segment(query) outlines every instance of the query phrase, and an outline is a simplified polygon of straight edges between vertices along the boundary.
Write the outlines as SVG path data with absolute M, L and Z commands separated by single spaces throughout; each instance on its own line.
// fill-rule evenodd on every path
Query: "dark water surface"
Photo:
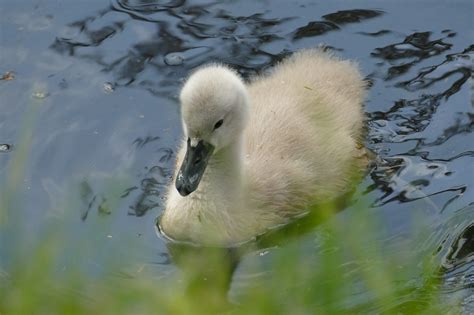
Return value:
M 17 252 L 28 256 L 52 228 L 67 231 L 66 245 L 58 269 L 63 270 L 75 266 L 92 275 L 111 274 L 118 277 L 163 277 L 175 271 L 164 242 L 155 235 L 154 221 L 163 209 L 163 193 L 169 180 L 181 131 L 177 94 L 183 80 L 190 70 L 206 62 L 217 61 L 231 64 L 246 78 L 268 68 L 295 50 L 324 43 L 345 58 L 357 60 L 363 72 L 372 83 L 366 106 L 369 130 L 367 145 L 381 157 L 378 163 L 358 187 L 354 205 L 333 217 L 334 222 L 350 220 L 362 195 L 381 226 L 375 237 L 383 242 L 388 259 L 431 256 L 441 265 L 443 298 L 461 304 L 466 315 L 474 310 L 474 80 L 472 76 L 474 49 L 473 1 L 221 1 L 149 0 L 67 1 L 11 0 L 0 3 L 0 181 L 3 203 L 8 206 L 8 223 L 0 232 L 0 267 L 8 272 Z M 259 272 L 245 267 L 271 256 L 255 254 L 245 258 L 235 277 L 231 295 L 235 297 Z M 353 298 L 342 303 L 349 309 L 368 299 L 363 292 L 355 290 Z M 301 246 L 314 253 L 314 240 L 321 231 L 315 231 L 301 240 Z M 416 288 L 419 280 L 415 270 L 409 286 Z M 111 261 L 121 263 L 118 271 L 106 268 Z

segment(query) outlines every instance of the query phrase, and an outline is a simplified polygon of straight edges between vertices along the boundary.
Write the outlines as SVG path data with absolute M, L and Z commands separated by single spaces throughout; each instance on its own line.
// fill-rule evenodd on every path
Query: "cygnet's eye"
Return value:
M 215 130 L 222 126 L 223 122 L 223 119 L 220 119 L 214 126 L 214 130 Z

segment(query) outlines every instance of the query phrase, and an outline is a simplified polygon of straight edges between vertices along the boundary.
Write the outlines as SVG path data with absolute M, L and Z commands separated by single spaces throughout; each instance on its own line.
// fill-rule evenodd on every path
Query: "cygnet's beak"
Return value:
M 189 138 L 188 140 L 186 154 L 176 179 L 176 187 L 178 191 L 182 196 L 186 196 L 196 190 L 199 184 L 207 165 L 208 161 L 214 150 L 214 146 L 201 140 L 193 147 Z

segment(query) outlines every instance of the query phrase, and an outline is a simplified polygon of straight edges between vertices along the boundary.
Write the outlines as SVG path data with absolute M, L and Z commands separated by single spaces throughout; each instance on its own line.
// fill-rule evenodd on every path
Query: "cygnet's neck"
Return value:
M 238 136 L 240 137 L 226 147 L 221 149 L 212 156 L 209 161 L 206 172 L 203 177 L 202 181 L 206 181 L 205 186 L 210 185 L 214 186 L 225 193 L 230 198 L 240 198 L 243 188 L 242 182 L 243 180 L 243 169 L 244 157 L 242 136 Z

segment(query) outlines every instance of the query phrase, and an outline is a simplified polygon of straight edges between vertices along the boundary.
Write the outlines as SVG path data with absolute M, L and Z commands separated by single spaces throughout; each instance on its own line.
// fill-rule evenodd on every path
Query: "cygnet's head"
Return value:
M 221 65 L 212 65 L 200 69 L 191 75 L 185 84 L 180 94 L 181 110 L 184 132 L 187 139 L 187 151 L 176 180 L 176 187 L 180 194 L 185 196 L 196 190 L 209 160 L 213 154 L 217 154 L 222 150 L 236 142 L 240 137 L 246 124 L 248 112 L 248 98 L 245 86 L 239 76 L 233 71 Z

